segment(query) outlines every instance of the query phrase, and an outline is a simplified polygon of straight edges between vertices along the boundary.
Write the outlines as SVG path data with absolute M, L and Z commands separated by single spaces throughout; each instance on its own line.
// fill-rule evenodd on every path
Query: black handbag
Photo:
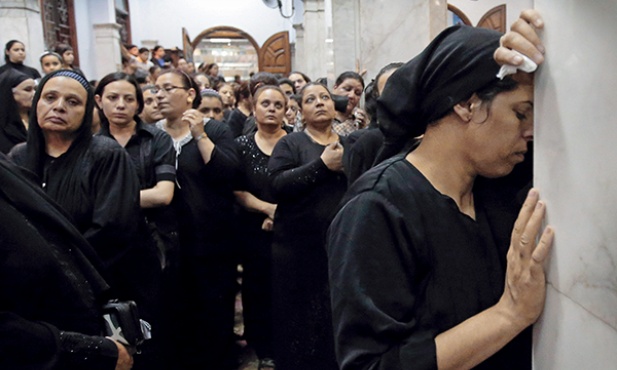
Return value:
M 107 302 L 103 307 L 103 316 L 105 332 L 104 334 L 129 348 L 134 353 L 139 353 L 139 347 L 147 340 L 151 339 L 151 325 L 147 322 L 139 318 L 139 314 L 137 306 L 134 301 L 120 301 L 116 299 Z

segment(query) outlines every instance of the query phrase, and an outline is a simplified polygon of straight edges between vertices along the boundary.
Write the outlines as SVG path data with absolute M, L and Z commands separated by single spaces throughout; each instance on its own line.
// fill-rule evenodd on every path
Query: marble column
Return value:
M 106 74 L 122 70 L 120 44 L 120 36 L 119 31 L 121 26 L 115 23 L 106 23 L 104 24 L 94 24 L 93 27 L 95 39 L 96 54 L 95 67 L 95 75 L 96 79 L 100 79 L 106 75 Z
M 546 304 L 543 315 L 534 328 L 534 369 L 557 369 L 617 369 L 617 212 L 617 128 L 614 109 L 617 105 L 617 75 L 612 68 L 617 62 L 617 53 L 612 46 L 611 35 L 617 34 L 617 3 L 612 0 L 585 2 L 574 0 L 535 0 L 535 6 L 544 17 L 546 26 L 541 35 L 547 51 L 545 63 L 536 74 L 535 110 L 535 183 L 547 204 L 547 222 L 556 229 L 556 238 L 550 258 Z
M 7 42 L 11 40 L 16 39 L 24 43 L 26 48 L 26 58 L 24 64 L 40 70 L 40 64 L 38 57 L 45 49 L 43 30 L 39 0 L 0 0 L 0 43 L 3 51 Z M 0 64 L 4 64 L 4 52 L 2 52 L 2 56 Z
M 304 50 L 305 46 L 304 39 L 304 27 L 302 23 L 292 25 L 295 31 L 295 44 L 293 45 L 292 58 L 292 70 L 305 71 L 305 57 Z
M 296 45 L 296 64 L 299 70 L 307 74 L 311 79 L 315 79 L 327 76 L 328 59 L 326 43 L 326 24 L 324 0 L 304 0 L 303 27 L 303 45 Z
M 447 2 L 442 0 L 337 0 L 332 2 L 332 37 L 334 41 L 334 66 L 335 74 L 339 74 L 347 70 L 367 69 L 367 78 L 373 78 L 383 66 L 391 62 L 398 61 L 404 62 L 412 58 L 424 48 L 434 36 L 446 27 L 446 18 Z

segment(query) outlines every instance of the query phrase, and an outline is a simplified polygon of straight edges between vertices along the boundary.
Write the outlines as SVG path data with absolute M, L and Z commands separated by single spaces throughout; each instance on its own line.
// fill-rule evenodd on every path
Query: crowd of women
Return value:
M 341 74 L 331 89 L 298 71 L 284 78 L 260 71 L 247 82 L 232 84 L 218 78 L 218 71 L 191 75 L 181 68 L 167 68 L 151 81 L 140 81 L 123 71 L 106 75 L 94 89 L 72 62 L 70 46 L 40 56 L 45 77 L 23 63 L 26 48 L 20 41 L 7 42 L 0 81 L 0 150 L 0 200 L 3 204 L 0 241 L 0 367 L 15 369 L 237 369 L 233 328 L 239 263 L 243 268 L 242 290 L 246 339 L 257 355 L 260 369 L 416 369 L 451 368 L 530 369 L 531 361 L 530 327 L 542 311 L 544 296 L 544 261 L 552 243 L 553 229 L 541 227 L 545 207 L 531 183 L 527 154 L 533 135 L 533 76 L 519 72 L 501 79 L 495 77 L 501 65 L 522 63 L 513 48 L 541 63 L 543 47 L 535 31 L 543 25 L 537 12 L 525 11 L 505 36 L 493 31 L 457 26 L 445 30 L 418 56 L 406 63 L 389 63 L 366 87 L 362 76 L 352 70 Z M 101 303 L 110 298 L 136 301 L 142 317 L 152 325 L 152 336 L 139 351 L 117 338 L 102 337 Z

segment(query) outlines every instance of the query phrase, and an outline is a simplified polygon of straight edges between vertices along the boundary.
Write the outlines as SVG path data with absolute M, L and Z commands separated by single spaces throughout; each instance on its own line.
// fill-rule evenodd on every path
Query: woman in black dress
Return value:
M 531 189 L 517 219 L 516 193 L 502 192 L 499 198 L 481 177 L 494 178 L 506 176 L 524 159 L 528 142 L 533 139 L 533 76 L 520 72 L 500 80 L 496 76 L 500 66 L 492 59 L 502 34 L 486 29 L 457 26 L 445 30 L 419 55 L 393 73 L 379 100 L 379 121 L 390 149 L 403 149 L 405 143 L 424 133 L 418 146 L 371 169 L 350 188 L 345 204 L 331 224 L 328 246 L 331 292 L 338 361 L 342 369 L 455 369 L 476 367 L 480 369 L 531 369 L 531 333 L 529 327 L 541 314 L 545 293 L 543 264 L 552 243 L 553 231 L 548 226 L 537 243 L 545 208 L 536 191 Z M 535 34 L 528 22 L 531 18 L 517 24 L 523 35 Z
M 180 336 L 177 342 L 184 354 L 181 369 L 201 369 L 208 368 L 226 370 L 236 366 L 233 332 L 235 303 L 237 263 L 234 246 L 234 206 L 233 181 L 237 179 L 240 163 L 238 151 L 227 125 L 219 121 L 207 119 L 197 110 L 201 101 L 198 85 L 185 73 L 175 70 L 162 72 L 156 81 L 155 88 L 160 110 L 165 119 L 157 124 L 171 136 L 177 155 L 177 182 L 172 205 L 178 217 L 181 258 L 181 292 L 185 310 L 177 320 Z
M 27 137 L 28 116 L 32 103 L 32 99 L 36 88 L 34 80 L 27 75 L 13 69 L 9 69 L 0 75 L 0 152 L 5 154 L 9 152 L 14 145 L 26 141 Z
M 279 87 L 267 85 L 257 89 L 254 98 L 254 113 L 257 131 L 251 134 L 237 138 L 236 142 L 239 146 L 243 167 L 243 171 L 236 196 L 237 201 L 245 208 L 240 213 L 239 221 L 243 232 L 241 238 L 241 262 L 243 266 L 242 293 L 245 334 L 248 344 L 253 347 L 260 361 L 260 368 L 273 367 L 271 292 L 271 262 L 272 232 L 276 208 L 276 203 L 269 192 L 268 164 L 274 145 L 287 134 L 283 128 L 287 97 Z
M 4 65 L 0 67 L 0 74 L 10 69 L 15 69 L 20 72 L 25 74 L 34 80 L 42 78 L 41 77 L 40 73 L 34 68 L 24 65 L 23 63 L 26 57 L 25 44 L 17 40 L 11 40 L 5 44 L 5 51 L 4 55 L 5 63 Z
M 0 154 L 0 255 L 0 344 L 0 368 L 16 370 L 36 369 L 69 370 L 89 369 L 96 370 L 129 370 L 134 361 L 123 345 L 111 339 L 100 336 L 103 330 L 101 306 L 108 286 L 90 262 L 98 259 L 91 247 L 52 200 L 35 184 L 26 179 L 22 171 Z
M 28 141 L 13 148 L 10 155 L 14 161 L 32 172 L 43 190 L 65 210 L 77 228 L 94 248 L 101 263 L 101 274 L 110 285 L 114 296 L 123 300 L 133 300 L 142 306 L 140 310 L 147 314 L 149 300 L 158 284 L 156 254 L 148 236 L 142 233 L 143 218 L 139 206 L 139 183 L 135 169 L 124 149 L 113 140 L 102 136 L 92 136 L 91 131 L 94 102 L 94 97 L 90 86 L 83 76 L 73 71 L 61 70 L 47 75 L 41 82 L 33 101 L 34 112 L 30 116 Z
M 327 275 L 327 260 L 324 247 L 326 230 L 346 189 L 346 179 L 342 171 L 342 161 L 343 147 L 339 137 L 331 128 L 334 117 L 334 104 L 330 93 L 325 86 L 317 83 L 308 83 L 301 92 L 301 109 L 306 129 L 302 132 L 289 134 L 281 139 L 274 149 L 268 166 L 271 173 L 272 194 L 278 205 L 275 216 L 273 254 L 273 296 L 275 359 L 279 369 L 337 369 L 334 357 Z

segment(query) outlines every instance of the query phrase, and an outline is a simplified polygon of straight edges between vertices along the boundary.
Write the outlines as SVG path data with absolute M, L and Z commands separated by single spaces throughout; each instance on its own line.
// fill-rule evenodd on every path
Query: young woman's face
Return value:
M 155 85 L 158 90 L 156 96 L 158 100 L 159 109 L 162 115 L 166 118 L 177 118 L 188 109 L 190 109 L 196 92 L 192 89 L 183 87 L 183 83 L 182 78 L 174 73 L 166 73 L 159 76 L 156 81 Z
M 289 79 L 293 82 L 297 92 L 299 93 L 303 86 L 307 84 L 307 82 L 301 74 L 294 73 L 294 74 L 289 75 Z
M 54 55 L 45 55 L 41 60 L 41 66 L 44 73 L 44 74 L 48 74 L 54 71 L 58 70 L 62 68 L 62 62 Z
M 353 78 L 347 78 L 339 85 L 334 86 L 333 90 L 334 94 L 339 95 L 345 96 L 348 98 L 348 102 L 346 110 L 346 114 L 349 115 L 352 113 L 353 109 L 357 107 L 363 92 L 363 87 L 360 81 Z
M 148 123 L 152 123 L 164 119 L 158 108 L 158 101 L 155 94 L 150 90 L 143 91 L 144 103 L 144 107 L 141 116 L 144 121 Z
M 233 90 L 233 87 L 229 84 L 225 84 L 218 91 L 222 98 L 223 102 L 226 107 L 233 107 L 235 104 L 235 98 Z
M 302 106 L 301 111 L 305 124 L 309 127 L 315 124 L 324 123 L 331 123 L 335 116 L 334 103 L 329 92 L 324 86 L 316 85 L 311 85 L 303 90 L 302 99 Z
M 211 88 L 211 84 L 209 78 L 206 76 L 202 74 L 201 74 L 194 77 L 195 82 L 199 85 L 200 89 L 203 90 L 209 88 Z
M 15 63 L 23 63 L 26 57 L 25 47 L 24 44 L 20 43 L 21 42 L 16 42 L 9 48 L 10 49 L 5 51 L 5 54 L 8 55 L 10 62 Z
M 200 105 L 198 109 L 204 116 L 218 121 L 222 121 L 224 116 L 223 104 L 217 97 L 213 97 L 203 96 Z
M 105 116 L 108 120 L 110 124 L 118 126 L 125 126 L 133 122 L 139 108 L 139 105 L 137 100 L 135 87 L 127 81 L 120 80 L 112 82 L 105 86 L 102 96 L 96 95 L 95 98 L 98 106 L 102 109 Z
M 294 125 L 296 121 L 299 108 L 297 101 L 294 99 L 288 99 L 288 103 L 286 113 L 286 117 L 287 121 L 290 125 Z
M 473 114 L 469 123 L 468 136 L 469 157 L 478 174 L 487 177 L 491 178 L 504 176 L 511 172 L 515 165 L 523 161 L 528 142 L 533 140 L 533 127 L 534 123 L 533 108 L 533 86 L 528 84 L 521 84 L 516 90 L 498 94 L 494 99 L 489 109 L 486 105 L 479 106 Z
M 85 115 L 87 99 L 87 92 L 80 83 L 73 79 L 68 77 L 61 76 L 50 79 L 43 87 L 36 108 L 38 123 L 44 133 L 48 132 L 62 133 L 70 135 L 77 131 L 82 124 Z
M 36 85 L 33 79 L 26 79 L 12 89 L 14 99 L 18 105 L 19 109 L 25 111 L 30 109 L 32 105 L 32 100 L 36 89 Z
M 62 55 L 65 65 L 69 66 L 73 65 L 74 59 L 74 54 L 73 50 L 66 50 Z
M 211 67 L 209 75 L 210 74 L 212 76 L 218 76 L 219 70 L 218 64 L 217 66 L 216 64 Z
M 287 97 L 282 94 L 278 91 L 273 89 L 267 89 L 262 91 L 256 98 L 254 112 L 256 121 L 258 125 L 274 125 L 279 127 L 283 126 L 286 109 L 286 103 Z

